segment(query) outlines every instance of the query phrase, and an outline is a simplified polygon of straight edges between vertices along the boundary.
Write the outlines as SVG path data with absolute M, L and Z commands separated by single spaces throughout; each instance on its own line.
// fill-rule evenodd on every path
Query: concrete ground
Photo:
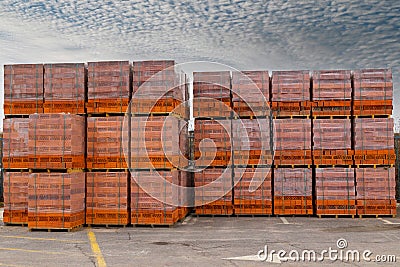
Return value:
M 171 228 L 128 227 L 124 228 L 88 228 L 75 232 L 29 232 L 27 228 L 16 226 L 4 226 L 0 220 L 0 266 L 259 266 L 276 265 L 288 258 L 275 256 L 262 261 L 256 255 L 267 246 L 268 251 L 275 250 L 296 251 L 301 255 L 305 249 L 315 251 L 317 256 L 324 259 L 320 262 L 303 262 L 287 261 L 285 265 L 294 266 L 323 265 L 340 266 L 398 266 L 398 263 L 388 263 L 366 262 L 362 257 L 364 251 L 368 250 L 365 255 L 372 260 L 380 256 L 395 255 L 395 260 L 400 261 L 400 218 L 365 218 L 361 219 L 341 218 L 286 217 L 204 217 L 189 216 L 183 223 Z M 357 251 L 361 256 L 361 262 L 346 261 L 346 257 L 342 260 L 333 261 L 336 254 L 331 254 L 331 259 L 325 250 L 330 248 L 344 255 L 350 250 Z M 338 239 L 345 239 L 338 244 Z M 0 218 L 3 217 L 0 209 Z

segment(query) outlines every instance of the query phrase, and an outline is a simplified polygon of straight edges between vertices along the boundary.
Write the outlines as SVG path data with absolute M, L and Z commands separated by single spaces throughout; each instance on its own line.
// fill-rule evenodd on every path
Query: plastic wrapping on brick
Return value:
M 274 196 L 303 196 L 307 197 L 312 196 L 312 170 L 309 168 L 279 168 L 274 170 Z
M 124 117 L 89 117 L 87 120 L 87 168 L 100 169 L 123 168 L 128 168 L 127 161 L 128 155 L 127 150 L 128 150 L 123 141 L 127 140 L 128 134 L 125 130 L 124 123 Z
M 69 229 L 85 224 L 85 173 L 81 172 L 74 173 L 32 173 L 29 178 L 28 189 L 28 228 L 32 229 L 39 228 L 49 229 L 56 228 L 65 228 Z
M 272 101 L 310 101 L 310 75 L 308 70 L 303 71 L 272 71 Z
M 394 150 L 394 123 L 393 118 L 356 118 L 354 121 L 355 150 Z
M 313 150 L 338 150 L 351 149 L 351 119 L 313 119 Z
M 312 76 L 313 86 L 313 95 L 312 93 L 313 100 L 321 101 L 326 100 L 351 100 L 352 89 L 351 82 L 351 70 L 322 70 L 320 71 L 314 71 Z
M 181 212 L 181 208 L 173 203 L 181 203 L 185 197 L 180 189 L 173 185 L 179 185 L 186 182 L 181 179 L 185 179 L 186 176 L 181 176 L 180 171 L 175 169 L 169 170 L 158 170 L 150 169 L 152 170 L 131 171 L 131 191 L 130 195 L 131 221 L 132 224 L 160 224 L 171 225 L 175 223 L 187 214 Z
M 315 168 L 316 177 L 315 180 L 316 208 L 317 214 L 330 215 L 337 215 L 341 214 L 348 215 L 356 215 L 355 197 L 356 199 L 354 168 Z
M 85 73 L 86 71 L 84 63 L 62 63 L 58 64 L 44 64 L 44 113 L 56 113 L 65 112 L 77 114 L 85 113 Z
M 311 149 L 311 119 L 273 119 L 273 126 L 274 136 L 273 134 L 274 142 L 274 151 L 281 150 L 307 150 Z
M 194 143 L 196 165 L 205 167 L 206 166 L 226 166 L 230 162 L 231 156 L 231 120 L 195 120 Z
M 187 145 L 186 141 L 187 131 L 187 126 L 185 121 L 174 116 L 156 116 L 152 117 L 131 117 L 130 149 L 131 147 L 130 153 L 131 161 L 130 168 L 134 169 L 163 168 L 184 167 L 189 165 L 186 157 L 187 151 Z
M 187 117 L 188 115 L 186 110 L 176 110 L 181 103 L 187 100 L 188 96 L 188 89 L 186 79 L 186 75 L 175 67 L 175 62 L 167 60 L 165 61 L 159 60 L 161 61 L 147 61 L 133 62 L 133 92 L 131 104 L 131 111 L 133 114 L 168 113 L 173 111 L 183 117 Z
M 309 168 L 279 168 L 274 170 L 274 214 L 281 215 L 308 215 L 313 214 L 312 191 L 312 170 Z
M 272 163 L 273 148 L 271 142 L 270 118 L 258 118 L 256 119 L 236 119 L 232 120 L 232 150 L 234 154 L 234 161 L 235 165 L 271 165 Z
M 232 175 L 232 169 L 228 167 L 226 168 L 207 168 L 199 172 L 194 172 L 195 199 L 194 203 L 196 208 L 196 214 L 213 215 L 229 215 L 233 214 L 232 195 L 232 188 L 233 184 Z
M 193 72 L 193 117 L 214 117 L 229 118 L 231 115 L 231 80 L 229 71 L 223 71 L 219 72 Z
M 234 208 L 237 215 L 253 214 L 265 215 L 272 214 L 272 186 L 271 182 L 272 170 L 269 168 L 235 168 L 235 180 L 234 193 Z M 255 180 L 259 185 L 254 191 L 252 187 Z
M 357 194 L 357 199 L 384 200 L 395 200 L 395 188 L 396 184 L 395 175 L 395 167 L 387 168 L 381 168 L 356 168 Z
M 101 62 L 88 62 L 88 107 L 87 112 L 92 113 L 115 112 L 124 113 L 127 111 L 130 97 L 131 67 L 129 61 L 105 61 Z
M 128 210 L 128 172 L 88 172 L 86 180 L 86 224 L 117 225 L 127 225 L 130 221 Z
M 316 176 L 316 200 L 355 200 L 355 189 L 354 168 L 339 168 L 315 168 Z
M 396 215 L 396 186 L 395 169 L 394 167 L 388 168 L 378 167 L 380 168 L 356 168 L 356 181 L 357 203 L 357 213 L 361 215 Z
M 4 200 L 4 205 L 3 222 L 10 224 L 26 224 L 28 221 L 28 180 L 31 173 L 25 172 L 9 172 L 5 171 L 3 178 Z
M 3 119 L 3 143 L 2 156 L 3 168 L 7 169 L 16 168 L 28 168 L 29 144 L 28 146 L 29 132 L 29 118 L 12 118 L 8 119 Z
M 353 105 L 354 115 L 358 116 L 359 115 L 369 116 L 378 115 L 391 115 L 393 107 L 393 90 L 392 71 L 389 69 L 364 69 L 354 71 L 354 92 Z
M 85 168 L 85 162 L 84 158 L 85 152 L 85 118 L 77 115 L 60 113 L 62 114 L 32 114 L 29 118 L 29 168 L 61 169 L 70 168 Z
M 4 65 L 4 114 L 22 114 L 43 113 L 44 87 L 43 72 L 44 74 L 43 64 L 17 64 L 13 65 Z
M 238 115 L 239 116 L 270 116 L 269 98 L 270 100 L 269 87 L 269 75 L 268 71 L 242 71 L 240 72 L 232 72 L 232 102 L 233 108 Z M 259 98 L 263 94 L 264 99 Z
M 364 69 L 362 70 L 357 70 L 353 72 L 354 80 L 354 100 L 393 100 L 393 90 L 392 71 L 389 69 Z

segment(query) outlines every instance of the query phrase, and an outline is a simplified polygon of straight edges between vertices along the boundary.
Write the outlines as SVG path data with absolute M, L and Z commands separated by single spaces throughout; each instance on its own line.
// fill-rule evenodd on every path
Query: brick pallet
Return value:
M 233 201 L 234 205 L 234 211 L 235 215 L 272 215 L 272 185 L 271 183 L 272 169 L 268 168 L 259 168 L 255 169 L 251 168 L 235 168 L 235 176 L 234 197 Z
M 356 175 L 356 185 L 357 199 L 356 206 L 358 215 L 396 215 L 396 210 L 395 187 L 396 182 L 395 177 L 395 167 L 387 168 L 380 167 L 378 168 L 357 168 L 355 173 Z
M 351 71 L 347 70 L 324 70 L 320 71 L 314 71 L 312 77 L 313 91 L 312 96 L 313 101 L 312 112 L 312 116 L 351 116 L 351 102 L 352 94 L 351 75 Z
M 354 71 L 353 75 L 354 85 L 353 110 L 355 116 L 364 116 L 387 115 L 392 115 L 393 90 L 392 71 L 389 69 L 364 69 Z
M 4 65 L 4 114 L 9 115 L 43 113 L 44 92 L 43 83 L 43 72 L 44 74 L 43 64 L 18 64 L 14 65 Z
M 350 119 L 313 119 L 313 160 L 315 165 L 353 165 L 353 160 L 354 150 L 351 149 L 351 123 Z
M 64 63 L 60 64 L 44 64 L 44 113 L 60 113 L 85 114 L 85 83 L 86 71 L 84 63 Z
M 29 157 L 28 168 L 35 169 L 56 169 L 79 168 L 85 168 L 85 118 L 77 115 L 67 114 L 31 114 L 29 117 L 29 139 L 28 143 L 29 149 Z
M 131 140 L 130 144 L 131 152 L 130 154 L 131 160 L 130 168 L 135 169 L 163 168 L 186 167 L 188 163 L 187 159 L 182 155 L 186 155 L 186 142 L 187 128 L 184 120 L 173 116 L 156 116 L 152 117 L 131 117 Z M 179 137 L 177 138 L 171 138 L 171 136 Z
M 3 177 L 4 201 L 4 205 L 3 222 L 6 224 L 28 224 L 28 181 L 30 173 L 26 172 L 9 172 L 5 171 Z
M 127 172 L 88 172 L 86 180 L 86 224 L 91 225 L 126 225 L 130 223 L 130 219 L 128 207 L 128 186 L 129 176 Z
M 354 168 L 316 168 L 315 173 L 316 187 L 315 185 L 316 201 L 316 215 L 356 215 L 356 194 L 355 185 Z
M 131 104 L 131 112 L 134 114 L 154 114 L 159 113 L 163 114 L 175 111 L 177 113 L 185 117 L 188 114 L 185 114 L 186 110 L 180 110 L 179 105 L 187 99 L 188 95 L 186 81 L 186 76 L 182 73 L 174 69 L 175 62 L 166 60 L 167 61 L 147 61 L 133 62 L 133 94 Z
M 231 120 L 195 120 L 194 144 L 195 152 L 196 166 L 202 167 L 207 166 L 226 166 L 230 163 L 231 159 Z M 212 139 L 210 140 L 204 140 L 206 139 Z
M 128 144 L 129 140 L 128 133 L 128 125 L 124 126 L 125 117 L 119 116 L 121 117 L 91 117 L 87 118 L 87 154 L 86 163 L 88 169 L 124 169 L 128 168 L 127 160 L 128 158 Z M 125 124 L 129 124 L 129 120 L 126 120 Z
M 236 119 L 232 120 L 232 147 L 234 164 L 242 166 L 251 165 L 272 165 L 272 149 L 270 141 L 271 141 L 270 120 L 268 119 L 258 118 L 256 119 Z
M 87 113 L 126 113 L 128 108 L 130 99 L 131 68 L 129 61 L 105 61 L 101 62 L 88 62 L 88 99 L 86 107 L 87 109 Z
M 232 72 L 232 106 L 236 116 L 243 117 L 252 117 L 269 116 L 270 114 L 269 100 L 270 96 L 269 92 L 270 88 L 269 83 L 269 75 L 268 71 L 242 71 L 240 72 Z M 264 96 L 264 99 L 261 99 L 261 96 Z
M 193 95 L 194 99 L 193 104 L 193 115 L 195 118 L 204 117 L 212 117 L 229 118 L 231 115 L 231 93 L 230 89 L 231 85 L 230 73 L 226 70 L 221 72 L 193 72 Z
M 309 71 L 272 71 L 272 87 L 271 108 L 274 117 L 291 116 L 310 116 L 311 114 L 310 81 L 310 76 Z
M 8 169 L 19 169 L 28 168 L 29 156 L 29 148 L 28 144 L 29 130 L 29 118 L 11 118 L 3 120 L 3 139 L 2 160 L 3 168 Z
M 356 118 L 354 121 L 354 143 L 355 153 L 354 160 L 356 165 L 389 165 L 395 163 L 394 140 L 394 134 L 393 130 L 394 126 L 394 122 L 392 118 Z
M 274 168 L 274 215 L 313 215 L 312 190 L 312 172 L 311 168 Z
M 232 169 L 228 167 L 224 168 L 207 168 L 199 172 L 194 172 L 195 198 L 195 213 L 199 215 L 233 215 L 232 184 L 233 184 L 232 177 Z
M 154 170 L 131 171 L 131 177 L 131 223 L 135 225 L 172 225 L 187 215 L 174 204 L 184 202 L 185 196 L 180 195 L 178 185 L 186 183 L 183 179 L 186 179 L 186 176 L 181 176 L 179 170 Z
M 28 229 L 65 229 L 70 230 L 85 224 L 85 173 L 81 172 L 73 173 L 33 173 L 29 175 L 28 190 Z
M 312 165 L 311 142 L 311 119 L 273 119 L 274 159 L 274 165 Z

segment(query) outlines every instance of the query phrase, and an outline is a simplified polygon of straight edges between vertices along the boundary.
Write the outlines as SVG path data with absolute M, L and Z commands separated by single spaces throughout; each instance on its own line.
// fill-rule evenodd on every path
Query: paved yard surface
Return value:
M 305 249 L 315 251 L 317 258 L 323 258 L 322 264 L 334 266 L 395 266 L 399 263 L 388 263 L 366 262 L 362 256 L 365 252 L 368 259 L 373 260 L 380 256 L 394 255 L 396 260 L 400 262 L 400 218 L 365 218 L 361 219 L 341 218 L 287 217 L 203 217 L 189 216 L 183 223 L 171 228 L 128 227 L 124 228 L 88 228 L 75 232 L 29 232 L 27 228 L 16 226 L 4 226 L 0 220 L 0 266 L 258 266 L 277 265 L 282 261 L 288 260 L 288 252 L 294 257 L 296 250 L 301 256 Z M 264 257 L 265 245 L 269 252 L 283 250 L 287 253 L 285 257 L 280 257 L 276 254 L 262 262 L 257 255 L 261 249 L 260 257 Z M 321 262 L 297 262 L 290 260 L 283 265 L 298 266 L 321 265 Z M 360 253 L 360 262 L 352 262 L 351 250 Z M 335 255 L 340 256 L 342 252 L 344 260 L 333 261 Z M 329 257 L 328 249 L 339 251 Z M 339 249 L 336 242 L 340 239 L 345 239 L 338 245 L 346 247 Z M 349 256 L 346 262 L 346 252 Z M 305 253 L 306 259 L 310 254 Z

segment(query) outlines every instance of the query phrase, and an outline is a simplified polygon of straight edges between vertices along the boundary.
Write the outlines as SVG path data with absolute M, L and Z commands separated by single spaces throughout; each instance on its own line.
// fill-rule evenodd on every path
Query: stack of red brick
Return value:
M 43 77 L 44 71 L 43 64 L 19 64 L 15 65 L 4 65 L 4 114 L 7 115 L 27 114 L 38 113 L 43 113 L 44 91 L 43 84 L 44 82 Z
M 231 94 L 230 87 L 231 85 L 230 72 L 226 71 L 220 72 L 193 72 L 193 116 L 196 118 L 211 118 L 228 119 L 231 115 Z
M 272 86 L 271 109 L 274 117 L 297 116 L 311 116 L 311 108 L 312 104 L 310 100 L 310 75 L 309 71 L 274 71 L 272 74 Z
M 261 116 L 252 119 L 236 118 L 232 120 L 232 145 L 234 173 L 233 179 L 235 185 L 233 189 L 234 195 L 233 201 L 235 214 L 240 215 L 251 214 L 264 215 L 268 215 L 272 214 L 272 209 L 271 168 L 273 159 L 272 155 L 271 140 L 271 132 L 269 126 L 270 121 L 268 117 Z
M 274 117 L 273 122 L 274 166 L 274 214 L 286 215 L 293 214 L 312 214 L 312 172 L 310 167 L 312 163 L 311 140 L 312 125 L 309 117 L 311 114 L 310 81 L 310 75 L 309 71 L 274 71 L 272 74 L 272 86 L 271 109 Z
M 320 71 L 314 71 L 312 78 L 313 89 L 312 100 L 313 98 L 312 113 L 313 117 L 326 116 L 351 116 L 352 107 L 351 106 L 352 93 L 351 76 L 351 71 L 347 70 L 324 70 Z
M 356 116 L 365 116 L 388 115 L 392 115 L 393 103 L 393 90 L 392 71 L 389 69 L 364 69 L 360 70 L 354 71 L 354 86 L 353 109 L 353 114 Z
M 26 225 L 28 222 L 28 179 L 31 173 L 27 172 L 17 172 L 5 171 L 3 176 L 4 194 L 4 205 L 3 222 L 6 224 L 22 224 Z
M 296 165 L 312 165 L 311 142 L 311 119 L 300 118 L 302 119 L 274 119 L 273 131 L 274 157 L 274 166 L 291 165 L 294 167 Z
M 232 72 L 232 107 L 235 112 L 235 117 L 237 116 L 242 118 L 249 117 L 257 117 L 270 116 L 269 97 L 270 99 L 270 80 L 268 71 L 244 71 L 240 72 Z M 264 95 L 264 99 L 260 98 Z
M 86 224 L 91 225 L 126 225 L 130 223 L 128 200 L 128 188 L 129 174 L 123 170 L 119 172 L 88 172 L 86 180 Z
M 71 229 L 83 225 L 85 222 L 85 172 L 65 173 L 53 172 L 51 173 L 30 173 L 28 180 L 28 227 L 31 229 Z
M 44 113 L 58 113 L 85 114 L 85 100 L 86 90 L 85 85 L 86 69 L 84 63 L 64 63 L 60 64 L 44 64 Z
M 129 61 L 106 61 L 102 62 L 88 62 L 88 88 L 87 113 L 91 114 L 96 113 L 127 113 L 131 94 L 130 90 L 131 76 L 131 66 Z
M 355 165 L 390 165 L 395 163 L 394 138 L 394 122 L 392 118 L 356 118 L 354 121 L 354 141 L 355 155 L 354 157 Z
M 128 167 L 127 161 L 128 155 L 128 144 L 129 140 L 128 133 L 128 120 L 125 121 L 126 125 L 124 126 L 125 117 L 121 116 L 116 116 L 114 117 L 91 117 L 87 118 L 87 156 L 86 161 L 88 169 L 127 169 Z
M 356 168 L 356 183 L 357 199 L 356 206 L 358 215 L 396 215 L 396 208 L 395 189 L 396 185 L 395 174 L 395 167 L 380 167 L 378 168 Z
M 85 168 L 85 118 L 74 114 L 54 113 L 48 114 L 31 114 L 29 117 L 29 160 L 28 167 L 34 172 L 29 176 L 28 191 L 28 227 L 31 229 L 71 229 L 85 224 L 85 180 L 86 174 L 81 170 Z
M 354 160 L 357 167 L 356 171 L 357 213 L 360 215 L 396 215 L 395 196 L 394 190 L 395 186 L 394 168 L 390 167 L 395 163 L 396 157 L 394 149 L 394 123 L 392 118 L 356 118 L 354 121 L 354 138 L 355 156 Z
M 48 114 L 31 114 L 29 117 L 29 136 L 28 140 L 29 157 L 28 168 L 35 169 L 58 169 L 85 168 L 85 118 L 81 116 L 70 114 L 54 113 Z
M 188 204 L 187 192 L 177 186 L 182 185 L 187 185 L 189 178 L 185 172 L 177 169 L 188 166 L 187 153 L 187 109 L 183 103 L 187 98 L 187 86 L 185 76 L 176 70 L 174 61 L 143 61 L 141 62 L 133 62 L 133 90 L 131 108 L 132 117 L 129 122 L 130 133 L 129 168 L 131 169 L 130 200 L 131 223 L 140 225 L 153 224 L 161 224 L 172 225 L 187 215 L 188 210 L 182 203 Z
M 274 171 L 274 214 L 279 215 L 313 215 L 312 187 L 312 168 L 276 168 Z
M 317 167 L 321 165 L 324 166 L 347 165 L 353 165 L 353 160 L 354 150 L 352 150 L 351 138 L 352 134 L 351 123 L 351 119 L 341 118 L 337 119 L 313 119 L 313 159 L 314 163 Z
M 194 174 L 195 198 L 196 214 L 202 214 L 209 215 L 220 214 L 229 215 L 233 214 L 232 184 L 231 153 L 231 137 L 232 133 L 231 118 L 231 83 L 230 72 L 225 71 L 221 72 L 197 72 L 193 73 L 193 114 L 195 118 L 194 145 L 194 154 L 196 162 L 196 167 L 202 168 L 203 170 Z
M 2 161 L 4 169 L 19 169 L 28 168 L 29 156 L 29 148 L 28 144 L 29 130 L 29 118 L 9 118 L 3 120 L 3 140 Z
M 132 113 L 135 114 L 164 114 L 173 112 L 185 117 L 187 116 L 186 109 L 182 108 L 181 104 L 186 101 L 188 96 L 186 82 L 186 76 L 182 73 L 175 69 L 175 61 L 171 60 L 166 60 L 162 61 L 141 61 L 133 62 L 133 88 L 131 105 Z
M 315 176 L 316 214 L 319 215 L 356 215 L 356 196 L 354 170 L 353 168 L 342 168 L 315 168 Z

